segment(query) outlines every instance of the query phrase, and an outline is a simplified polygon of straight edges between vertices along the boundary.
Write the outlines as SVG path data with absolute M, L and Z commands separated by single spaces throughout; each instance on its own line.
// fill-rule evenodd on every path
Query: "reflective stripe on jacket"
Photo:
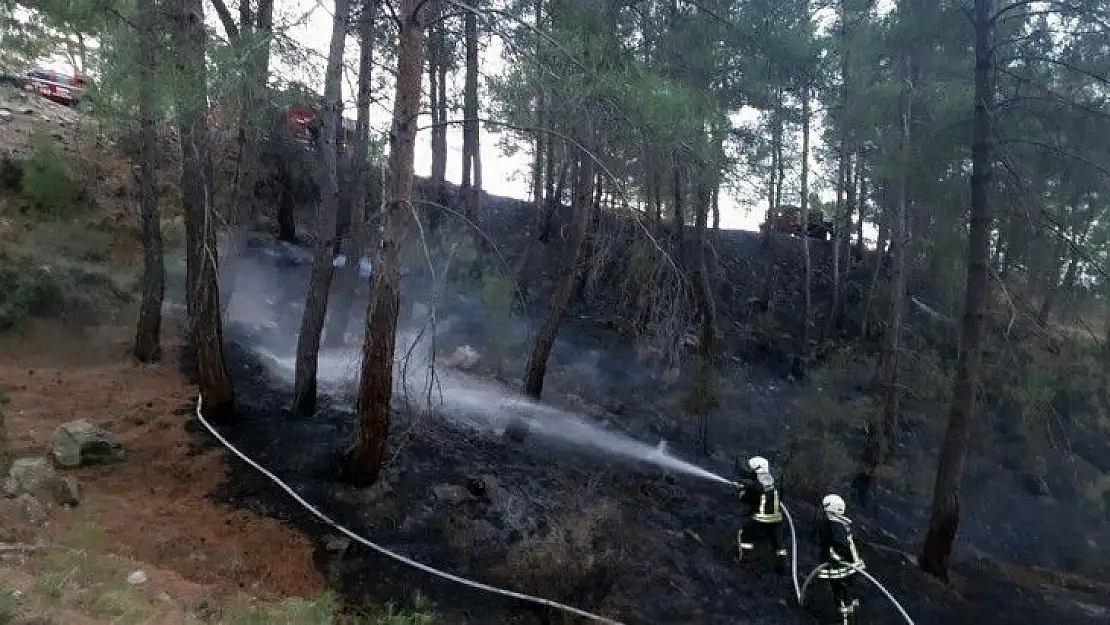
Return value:
M 757 474 L 754 479 L 747 479 L 742 482 L 741 500 L 749 507 L 752 520 L 762 523 L 778 523 L 782 521 L 780 497 L 774 478 L 768 473 Z
M 819 528 L 819 533 L 822 555 L 825 559 L 826 567 L 819 572 L 819 577 L 826 579 L 842 579 L 866 568 L 855 543 L 851 528 L 851 521 L 843 517 L 825 518 Z

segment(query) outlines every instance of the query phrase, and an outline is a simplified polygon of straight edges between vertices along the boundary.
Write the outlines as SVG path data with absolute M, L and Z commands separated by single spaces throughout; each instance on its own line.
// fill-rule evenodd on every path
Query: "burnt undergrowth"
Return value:
M 360 493 L 339 483 L 339 460 L 355 429 L 349 398 L 336 391 L 312 418 L 295 419 L 287 412 L 291 391 L 257 357 L 258 329 L 228 324 L 228 353 L 240 401 L 240 419 L 221 428 L 231 441 L 349 528 L 421 562 L 462 575 L 616 616 L 627 623 L 811 623 L 829 616 L 796 608 L 788 578 L 734 565 L 731 552 L 740 512 L 729 493 L 716 486 L 529 438 L 519 444 L 460 426 L 447 415 L 395 412 L 391 456 L 381 485 Z M 689 380 L 667 375 L 677 364 L 657 352 L 644 357 L 644 332 L 662 329 L 628 323 L 629 313 L 644 302 L 627 296 L 630 249 L 657 249 L 641 225 L 603 216 L 590 247 L 595 267 L 582 281 L 555 349 L 545 398 L 649 443 L 665 438 L 680 455 L 728 476 L 737 459 L 758 451 L 784 470 L 786 496 L 799 520 L 801 576 L 814 565 L 809 533 L 813 510 L 806 505 L 829 489 L 845 491 L 850 469 L 799 452 L 797 442 L 805 438 L 820 455 L 859 453 L 870 383 L 836 358 L 862 348 L 843 342 L 818 353 L 811 370 L 836 369 L 840 376 L 793 376 L 799 330 L 800 270 L 797 239 L 772 239 L 776 294 L 769 303 L 762 299 L 766 248 L 755 233 L 718 232 L 718 306 L 722 311 L 722 408 L 710 418 L 708 454 L 697 456 L 699 426 L 678 400 Z M 999 468 L 998 456 L 986 447 L 970 469 L 953 593 L 924 578 L 901 552 L 916 550 L 928 494 L 883 482 L 872 506 L 851 509 L 866 542 L 869 565 L 921 623 L 1087 622 L 1105 616 L 1108 592 L 1099 585 L 1065 584 L 1057 576 L 1002 561 L 1076 569 L 1070 561 L 1097 547 L 1086 531 L 1090 517 L 1060 514 L 1060 504 L 1027 497 L 1023 466 Z M 564 623 L 547 611 L 449 584 L 338 538 L 252 468 L 236 462 L 222 499 L 288 520 L 318 539 L 318 564 L 351 606 L 409 597 L 418 589 L 435 602 L 444 623 Z M 444 297 L 437 314 L 456 317 L 436 339 L 445 355 L 459 345 L 476 345 L 492 360 L 488 302 L 483 302 L 481 281 L 500 272 L 514 280 L 514 303 L 508 324 L 527 337 L 558 269 L 558 240 L 544 247 L 533 242 L 531 209 L 523 202 L 486 197 L 489 218 L 484 225 L 504 257 L 478 268 L 455 265 L 456 288 Z M 905 475 L 926 475 L 938 437 L 916 417 L 939 409 L 942 399 L 909 397 L 900 450 L 906 457 Z M 925 305 L 911 311 L 911 345 L 926 354 L 949 337 Z M 517 340 L 495 364 L 484 362 L 480 372 L 518 388 L 524 342 Z M 884 598 L 861 582 L 865 623 L 900 622 Z M 865 267 L 846 290 L 847 326 L 836 331 L 849 334 L 864 302 Z M 828 418 L 824 438 L 811 438 L 814 408 L 823 413 L 852 413 L 850 419 Z M 304 292 L 291 272 L 280 286 L 291 309 Z M 819 276 L 814 300 L 819 308 L 831 304 L 831 290 Z M 915 371 L 927 371 L 952 354 L 912 362 Z M 828 265 L 819 242 L 813 249 L 818 275 Z M 407 307 L 424 295 L 418 287 L 407 294 Z M 818 385 L 829 410 L 811 400 Z M 817 589 L 817 603 L 827 610 L 826 589 Z M 1005 418 L 989 413 L 987 432 Z M 457 234 L 446 228 L 439 243 L 449 243 Z
M 740 568 L 732 559 L 734 532 L 742 520 L 731 493 L 721 487 L 529 439 L 521 445 L 461 428 L 437 416 L 396 413 L 394 452 L 378 486 L 361 492 L 340 483 L 337 461 L 354 432 L 353 416 L 334 398 L 309 419 L 295 419 L 286 409 L 291 393 L 270 377 L 232 327 L 229 352 L 241 400 L 240 419 L 220 429 L 231 442 L 282 479 L 336 521 L 390 549 L 437 568 L 615 616 L 627 623 L 814 623 L 830 617 L 827 590 L 818 586 L 810 610 L 795 607 L 789 577 L 772 575 L 769 562 Z M 235 460 L 225 490 L 215 497 L 289 522 L 317 540 L 317 564 L 351 607 L 410 597 L 418 590 L 433 601 L 443 623 L 571 623 L 546 610 L 448 583 L 342 539 L 337 531 L 317 521 L 264 476 Z M 893 541 L 865 517 L 858 520 L 870 571 L 887 585 L 919 623 L 978 622 L 983 623 L 1086 622 L 1110 601 L 1101 587 L 1039 587 L 1053 578 L 1020 568 L 1005 569 L 987 559 L 969 558 L 956 564 L 956 594 L 933 583 L 916 570 Z M 810 540 L 813 512 L 802 492 L 786 493 L 798 525 L 800 572 L 804 576 L 815 562 Z M 865 623 L 898 623 L 900 619 L 876 591 L 861 584 Z M 660 418 L 631 408 L 620 416 L 619 428 L 641 434 L 658 430 Z M 673 421 L 665 433 L 676 442 L 692 434 L 691 425 Z M 727 473 L 729 457 L 703 458 L 702 465 Z M 209 437 L 198 436 L 197 445 L 214 445 Z M 678 454 L 693 455 L 679 442 Z

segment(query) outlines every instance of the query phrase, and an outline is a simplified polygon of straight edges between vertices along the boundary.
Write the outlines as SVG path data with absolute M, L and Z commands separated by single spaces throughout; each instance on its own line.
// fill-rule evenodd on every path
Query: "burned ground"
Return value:
M 810 623 L 820 616 L 794 606 L 789 578 L 735 565 L 731 550 L 741 514 L 728 489 L 529 437 L 522 444 L 461 427 L 448 415 L 395 414 L 393 452 L 381 485 L 361 493 L 339 483 L 337 459 L 353 436 L 354 420 L 341 393 L 311 419 L 295 420 L 285 412 L 290 394 L 250 349 L 260 341 L 257 327 L 229 326 L 230 355 L 243 404 L 242 420 L 225 428 L 232 441 L 347 526 L 392 549 L 448 571 L 577 605 L 635 623 Z M 915 551 L 927 502 L 924 492 L 881 482 L 872 506 L 854 509 L 871 571 L 891 589 L 919 623 L 1089 622 L 1107 617 L 1110 593 L 1094 581 L 1066 584 L 1029 566 L 1069 569 L 1105 539 L 1085 516 L 1050 516 L 1064 504 L 1026 495 L 1021 468 L 1001 471 L 989 448 L 971 466 L 953 590 L 942 588 L 918 572 L 904 553 Z M 759 294 L 760 239 L 746 233 L 721 233 L 722 304 L 730 309 L 733 354 L 723 362 L 724 408 L 711 418 L 710 452 L 699 464 L 729 477 L 736 459 L 758 450 L 784 469 L 787 500 L 797 517 L 801 576 L 813 566 L 810 531 L 817 488 L 846 489 L 849 473 L 836 473 L 818 487 L 811 475 L 832 470 L 796 449 L 810 426 L 806 403 L 814 385 L 834 385 L 837 401 L 849 407 L 867 393 L 866 382 L 856 377 L 795 379 L 776 357 L 746 347 L 742 338 L 759 321 L 751 303 Z M 669 379 L 659 364 L 642 363 L 600 299 L 577 299 L 554 352 L 545 398 L 646 442 L 666 439 L 682 457 L 697 458 L 698 421 L 679 409 L 685 379 Z M 446 583 L 339 539 L 250 468 L 238 464 L 225 496 L 239 504 L 290 520 L 318 538 L 318 563 L 348 600 L 355 604 L 426 591 L 448 623 L 561 622 L 532 608 Z M 438 302 L 440 352 L 465 344 L 490 352 L 491 338 L 479 284 L 467 284 L 448 293 Z M 510 263 L 519 263 L 529 246 L 529 215 L 522 202 L 494 204 L 488 228 Z M 526 337 L 557 263 L 537 253 L 520 285 L 528 300 L 512 319 Z M 797 288 L 792 251 L 796 240 L 775 241 L 786 263 L 776 315 L 791 316 Z M 907 466 L 927 460 L 938 431 L 907 427 Z M 865 588 L 864 623 L 897 623 L 900 618 L 874 589 Z M 831 438 L 839 453 L 851 455 L 863 442 L 862 422 L 837 423 Z M 511 388 L 522 365 L 521 346 L 515 343 L 501 364 Z M 421 289 L 409 286 L 406 310 L 420 308 Z M 294 270 L 282 280 L 292 294 L 298 292 Z M 827 607 L 823 589 L 817 590 L 818 604 Z M 786 323 L 776 331 L 792 335 Z

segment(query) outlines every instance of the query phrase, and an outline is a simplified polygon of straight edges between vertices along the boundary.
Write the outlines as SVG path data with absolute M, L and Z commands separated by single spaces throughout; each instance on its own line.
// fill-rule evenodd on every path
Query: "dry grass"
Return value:
M 607 577 L 622 557 L 622 550 L 602 543 L 601 537 L 613 538 L 619 528 L 621 518 L 618 508 L 607 501 L 584 506 L 553 525 L 545 532 L 525 539 L 514 546 L 499 569 L 499 574 L 515 587 L 530 592 L 539 592 L 545 596 L 559 601 L 574 601 L 586 588 L 595 589 Z
M 145 568 L 132 561 L 65 544 L 28 546 L 20 549 L 12 545 L 3 545 L 0 554 L 0 623 L 50 622 L 77 625 L 110 623 L 114 625 L 140 624 L 175 625 L 329 625 L 343 623 L 356 623 L 368 625 L 430 625 L 436 622 L 425 601 L 418 596 L 411 609 L 401 609 L 393 605 L 365 614 L 354 616 L 342 614 L 338 600 L 332 592 L 325 592 L 313 598 L 291 598 L 267 601 L 242 593 L 221 593 L 184 581 L 170 571 Z M 129 583 L 128 576 L 141 569 L 147 578 L 139 584 Z M 73 545 L 85 543 L 89 538 L 74 537 Z

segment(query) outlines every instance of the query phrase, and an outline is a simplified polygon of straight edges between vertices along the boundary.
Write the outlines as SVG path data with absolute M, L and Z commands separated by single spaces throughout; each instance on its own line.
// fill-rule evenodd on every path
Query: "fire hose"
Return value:
M 624 625 L 618 621 L 571 606 L 540 597 L 533 596 L 497 587 L 449 573 L 411 559 L 373 542 L 342 525 L 307 501 L 290 486 L 229 442 L 205 418 L 202 411 L 202 396 L 198 394 L 195 411 L 196 418 L 214 438 L 241 460 L 269 479 L 315 517 L 352 540 L 396 561 L 442 579 L 485 592 L 540 605 L 562 611 L 608 625 Z M 791 536 L 791 574 L 798 605 L 803 605 L 806 590 L 811 582 L 827 564 L 821 563 L 809 574 L 801 586 L 798 582 L 796 529 L 786 505 L 781 506 L 789 527 Z M 908 625 L 915 625 L 906 611 L 888 590 L 867 572 L 851 563 L 846 564 L 866 578 L 886 596 L 903 617 Z
M 434 576 L 481 591 L 544 606 L 609 625 L 624 625 L 618 621 L 571 606 L 543 598 L 529 595 L 493 586 L 439 570 L 392 551 L 365 538 L 340 524 L 308 502 L 286 483 L 234 446 L 218 432 L 204 417 L 201 410 L 202 396 L 198 395 L 196 404 L 195 415 L 197 419 L 213 437 L 242 461 L 261 473 L 284 491 L 305 509 L 321 521 L 330 526 L 352 540 L 396 561 Z
M 790 532 L 792 545 L 791 552 L 792 579 L 798 604 L 804 606 L 805 593 L 807 588 L 820 571 L 826 567 L 828 563 L 822 563 L 815 567 L 800 587 L 798 581 L 797 556 L 797 542 L 795 526 L 792 518 L 786 506 L 782 503 L 781 507 L 787 522 Z M 879 581 L 861 567 L 849 562 L 843 562 L 847 566 L 863 576 L 882 592 L 901 615 L 908 625 L 914 625 L 914 621 L 903 607 L 896 599 Z

